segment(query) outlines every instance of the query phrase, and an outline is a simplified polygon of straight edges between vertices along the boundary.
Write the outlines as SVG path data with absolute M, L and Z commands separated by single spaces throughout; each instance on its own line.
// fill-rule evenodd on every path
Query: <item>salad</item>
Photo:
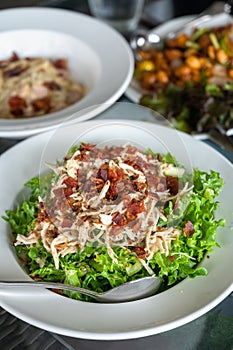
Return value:
M 206 28 L 195 28 L 190 35 L 183 32 L 173 39 L 165 39 L 161 48 L 155 49 L 142 50 L 137 53 L 141 60 L 136 62 L 134 74 L 134 78 L 142 90 L 141 104 L 157 111 L 165 117 L 178 129 L 189 133 L 196 132 L 206 132 L 217 125 L 226 130 L 233 128 L 233 51 L 232 28 L 233 24 L 229 23 L 220 27 Z
M 63 159 L 54 165 L 47 164 L 53 170 L 40 177 L 33 178 L 24 185 L 31 190 L 29 196 L 13 210 L 7 210 L 4 219 L 10 223 L 15 238 L 14 245 L 19 259 L 32 279 L 66 283 L 96 291 L 103 292 L 126 282 L 145 276 L 156 275 L 162 278 L 161 292 L 186 278 L 207 275 L 207 270 L 199 265 L 205 255 L 218 245 L 216 238 L 216 231 L 219 226 L 224 225 L 224 220 L 215 218 L 214 213 L 218 206 L 216 198 L 223 186 L 223 179 L 213 169 L 208 173 L 195 168 L 192 175 L 169 153 L 165 155 L 157 153 L 149 149 L 145 152 L 131 145 L 98 147 L 92 144 L 82 143 L 72 147 Z M 76 292 L 62 291 L 64 295 L 81 300 L 92 300 Z

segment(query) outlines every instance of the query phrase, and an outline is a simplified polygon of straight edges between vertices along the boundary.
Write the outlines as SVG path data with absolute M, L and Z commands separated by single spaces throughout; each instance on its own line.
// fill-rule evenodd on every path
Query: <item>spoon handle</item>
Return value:
M 100 298 L 101 296 L 102 295 L 93 291 L 82 288 L 76 286 L 65 284 L 54 282 L 49 282 L 39 281 L 35 282 L 27 281 L 0 281 L 0 287 L 8 287 L 6 286 L 13 287 L 33 287 L 42 288 L 55 289 L 71 291 L 78 292 L 85 295 L 90 296 L 94 298 Z
M 154 276 L 147 276 L 149 277 L 140 278 L 123 284 L 117 287 L 113 288 L 106 292 L 99 293 L 89 290 L 75 286 L 55 282 L 37 281 L 0 281 L 0 291 L 5 289 L 3 287 L 32 287 L 64 290 L 73 291 L 95 298 L 96 301 L 110 303 L 116 303 L 120 302 L 131 301 L 141 299 L 155 294 L 159 288 L 162 282 L 161 278 Z M 9 292 L 9 289 L 6 289 L 7 293 Z
M 220 1 L 215 1 L 207 8 L 204 11 L 197 15 L 187 22 L 180 28 L 169 33 L 168 38 L 172 38 L 178 35 L 179 33 L 184 31 L 184 26 L 187 30 L 188 27 L 194 27 L 199 25 L 211 19 L 212 16 L 225 13 L 226 14 L 230 15 L 231 14 L 232 6 L 231 4 L 226 2 Z
M 204 16 L 208 15 L 211 16 L 223 13 L 229 14 L 229 15 L 231 14 L 232 6 L 233 5 L 228 2 L 220 1 L 215 1 L 208 7 L 192 20 L 199 19 Z

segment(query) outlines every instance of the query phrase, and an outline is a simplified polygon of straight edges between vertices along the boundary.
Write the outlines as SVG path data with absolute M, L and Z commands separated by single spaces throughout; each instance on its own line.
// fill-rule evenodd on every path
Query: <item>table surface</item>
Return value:
M 16 318 L 4 310 L 0 308 L 0 346 L 1 350 L 38 350 L 64 350 L 68 349 L 89 350 L 93 349 L 110 350 L 126 349 L 128 350 L 135 349 L 158 350 L 162 349 L 169 350 L 213 350 L 217 349 L 226 350 L 233 350 L 233 294 L 231 294 L 215 308 L 199 318 L 183 326 L 167 332 L 149 337 L 130 340 L 114 341 L 95 341 L 73 338 L 62 336 L 45 331 L 30 325 Z M 82 12 L 88 13 L 88 8 L 85 1 L 64 0 L 30 1 L 31 0 L 19 1 L 1 1 L 0 8 L 14 7 L 19 6 L 45 6 L 60 7 Z M 0 154 L 21 141 L 10 139 L 0 139 Z M 222 150 L 211 142 L 207 140 L 206 142 L 215 148 L 233 163 L 233 154 Z M 95 118 L 98 119 L 105 119 L 105 113 L 104 113 Z M 126 98 L 122 95 L 120 102 L 127 102 Z

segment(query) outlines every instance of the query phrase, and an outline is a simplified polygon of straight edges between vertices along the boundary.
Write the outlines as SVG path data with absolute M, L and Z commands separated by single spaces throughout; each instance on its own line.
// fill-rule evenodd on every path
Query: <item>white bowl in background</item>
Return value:
M 60 124 L 78 122 L 92 118 L 108 108 L 124 93 L 133 75 L 134 63 L 133 54 L 126 40 L 116 31 L 109 26 L 89 16 L 72 11 L 48 8 L 25 8 L 4 10 L 0 12 L 0 60 L 9 57 L 14 50 L 20 57 L 31 56 L 54 58 L 66 58 L 73 79 L 86 85 L 89 90 L 86 96 L 74 104 L 57 112 L 38 117 L 14 119 L 0 119 L 0 137 L 15 138 L 23 138 L 55 127 Z

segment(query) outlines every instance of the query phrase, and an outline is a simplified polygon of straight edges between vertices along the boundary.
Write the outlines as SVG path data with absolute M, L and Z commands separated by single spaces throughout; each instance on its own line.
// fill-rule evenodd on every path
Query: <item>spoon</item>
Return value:
M 134 53 L 136 60 L 140 61 L 141 59 L 140 55 L 138 55 L 138 51 L 156 47 L 159 48 L 165 38 L 161 38 L 159 34 L 155 32 L 137 31 L 130 39 L 130 45 Z M 232 5 L 221 1 L 217 1 L 212 3 L 208 8 L 190 20 L 185 24 L 185 29 L 191 28 L 199 25 L 211 19 L 212 16 L 223 13 L 230 14 L 232 9 Z M 183 25 L 182 28 L 178 28 L 174 31 L 170 32 L 166 35 L 166 39 L 172 39 L 185 30 Z
M 54 282 L 34 281 L 0 281 L 0 287 L 32 287 L 54 289 L 73 291 L 82 294 L 89 296 L 93 298 L 99 302 L 110 303 L 114 303 L 130 301 L 137 300 L 151 296 L 156 293 L 160 286 L 162 281 L 161 278 L 154 276 L 149 277 L 141 278 L 125 283 L 106 292 L 99 293 L 89 290 L 75 286 L 59 283 Z

